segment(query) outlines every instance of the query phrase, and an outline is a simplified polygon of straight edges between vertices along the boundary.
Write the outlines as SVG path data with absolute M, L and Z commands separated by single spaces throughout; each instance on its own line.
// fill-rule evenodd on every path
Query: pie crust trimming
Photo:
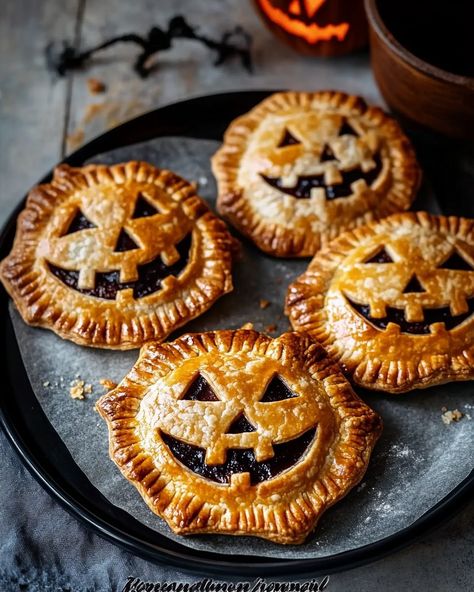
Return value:
M 455 380 L 474 379 L 474 221 L 456 217 L 433 216 L 423 212 L 397 214 L 342 235 L 317 254 L 304 274 L 289 287 L 285 308 L 294 329 L 308 332 L 321 343 L 355 383 L 367 388 L 397 393 Z
M 315 93 L 289 92 L 274 94 L 246 114 L 235 120 L 226 131 L 223 145 L 213 158 L 213 168 L 219 187 L 218 209 L 238 229 L 264 251 L 277 256 L 311 256 L 323 245 L 343 231 L 409 208 L 419 184 L 420 172 L 413 149 L 397 123 L 377 107 L 368 107 L 361 98 L 339 92 L 327 91 Z
M 119 386 L 98 401 L 98 411 L 109 425 L 110 455 L 125 477 L 135 485 L 152 511 L 164 518 L 173 531 L 179 534 L 215 533 L 258 536 L 280 543 L 302 543 L 323 512 L 347 493 L 364 475 L 372 449 L 381 431 L 381 419 L 357 397 L 335 363 L 328 358 L 324 350 L 305 334 L 286 333 L 275 340 L 251 330 L 227 330 L 200 334 L 188 334 L 170 343 L 150 343 L 142 348 L 138 361 Z
M 82 345 L 121 349 L 138 347 L 147 341 L 164 339 L 169 333 L 207 310 L 215 300 L 232 289 L 231 272 L 232 239 L 224 223 L 209 211 L 204 201 L 197 196 L 193 186 L 170 171 L 158 169 L 144 162 L 129 162 L 112 166 L 92 165 L 77 169 L 64 165 L 58 167 L 51 182 L 33 189 L 18 220 L 17 231 L 12 251 L 0 265 L 0 277 L 25 321 L 30 324 L 50 328 L 62 337 Z

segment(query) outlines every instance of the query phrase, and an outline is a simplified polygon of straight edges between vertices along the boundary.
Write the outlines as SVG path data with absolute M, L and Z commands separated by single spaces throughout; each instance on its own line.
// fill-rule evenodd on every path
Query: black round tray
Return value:
M 2 286 L 0 292 L 0 331 L 1 349 L 0 370 L 4 378 L 3 387 L 0 391 L 1 412 L 0 419 L 6 435 L 26 466 L 43 487 L 69 511 L 103 537 L 148 560 L 165 563 L 178 569 L 208 575 L 237 575 L 241 577 L 286 576 L 299 577 L 339 571 L 373 561 L 411 543 L 450 516 L 474 496 L 474 471 L 446 497 L 410 526 L 375 543 L 323 558 L 299 560 L 287 560 L 237 555 L 227 556 L 195 550 L 179 544 L 145 526 L 120 509 L 112 505 L 89 481 L 73 460 L 66 447 L 47 419 L 32 390 L 22 361 L 8 313 L 8 297 Z M 166 106 L 136 118 L 106 133 L 70 155 L 64 162 L 76 166 L 100 153 L 161 136 L 184 136 L 219 140 L 230 121 L 246 111 L 268 95 L 269 91 L 252 91 L 221 94 L 192 99 Z M 423 166 L 428 172 L 439 202 L 448 210 L 453 210 L 449 195 L 443 194 L 446 187 L 444 175 L 440 176 L 437 162 L 440 156 L 440 146 L 429 138 L 414 138 Z M 0 236 L 0 260 L 8 254 L 14 238 L 16 219 L 24 204 L 24 199 L 11 215 Z M 452 147 L 444 146 L 451 159 L 451 166 L 455 166 Z M 51 179 L 50 173 L 42 181 Z M 471 212 L 458 212 L 467 215 Z

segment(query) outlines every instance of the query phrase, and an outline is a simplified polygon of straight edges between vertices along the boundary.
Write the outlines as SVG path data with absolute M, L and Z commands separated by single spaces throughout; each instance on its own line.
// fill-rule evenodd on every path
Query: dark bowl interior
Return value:
M 463 0 L 450 0 L 448 4 L 434 0 L 364 0 L 370 27 L 371 57 L 374 76 L 382 94 L 392 110 L 404 120 L 423 129 L 455 138 L 474 140 L 474 36 L 471 31 L 474 13 L 474 2 Z
M 422 62 L 426 62 L 423 69 L 433 71 L 430 66 L 439 70 L 443 70 L 445 74 L 452 74 L 463 77 L 474 77 L 474 37 L 472 33 L 472 19 L 474 15 L 474 4 L 469 0 L 451 0 L 442 2 L 435 0 L 375 0 L 375 5 L 381 20 L 391 35 L 406 52 L 405 59 L 410 59 L 408 52 Z M 437 72 L 437 76 L 443 76 L 442 72 Z

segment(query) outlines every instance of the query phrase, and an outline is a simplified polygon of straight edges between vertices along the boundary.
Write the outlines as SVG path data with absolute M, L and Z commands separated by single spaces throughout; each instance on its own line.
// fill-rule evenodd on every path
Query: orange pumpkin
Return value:
M 352 52 L 366 45 L 368 38 L 367 23 L 362 0 L 254 0 L 259 12 L 267 25 L 277 36 L 301 53 L 317 56 L 339 55 Z

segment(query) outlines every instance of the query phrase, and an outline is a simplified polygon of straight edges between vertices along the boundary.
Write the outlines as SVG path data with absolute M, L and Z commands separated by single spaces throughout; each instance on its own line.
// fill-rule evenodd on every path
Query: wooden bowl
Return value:
M 432 40 L 435 59 L 431 63 L 409 51 L 406 47 L 411 36 L 416 35 L 416 25 L 410 22 L 411 13 L 403 10 L 403 4 L 398 4 L 398 12 L 389 23 L 390 12 L 386 4 L 392 0 L 364 0 L 369 24 L 372 67 L 376 81 L 385 100 L 392 109 L 410 122 L 452 137 L 474 140 L 474 76 L 451 72 L 438 66 L 451 61 L 440 53 L 450 47 L 450 43 L 458 44 L 453 31 L 451 39 L 438 39 L 438 45 Z M 426 35 L 422 28 L 417 30 L 419 37 L 413 41 L 417 46 L 417 54 L 425 56 L 431 50 L 423 45 Z M 457 32 L 463 43 L 472 44 L 472 32 L 466 40 L 462 35 L 462 31 Z M 451 59 L 452 69 L 460 70 L 454 54 Z M 446 28 L 453 27 L 449 21 L 453 16 L 445 13 Z M 430 27 L 431 13 L 426 10 L 426 26 Z M 406 32 L 400 29 L 401 25 L 408 28 Z M 469 58 L 474 61 L 474 53 Z M 458 15 L 458 19 L 462 19 L 462 14 Z M 468 15 L 464 18 L 469 22 Z

